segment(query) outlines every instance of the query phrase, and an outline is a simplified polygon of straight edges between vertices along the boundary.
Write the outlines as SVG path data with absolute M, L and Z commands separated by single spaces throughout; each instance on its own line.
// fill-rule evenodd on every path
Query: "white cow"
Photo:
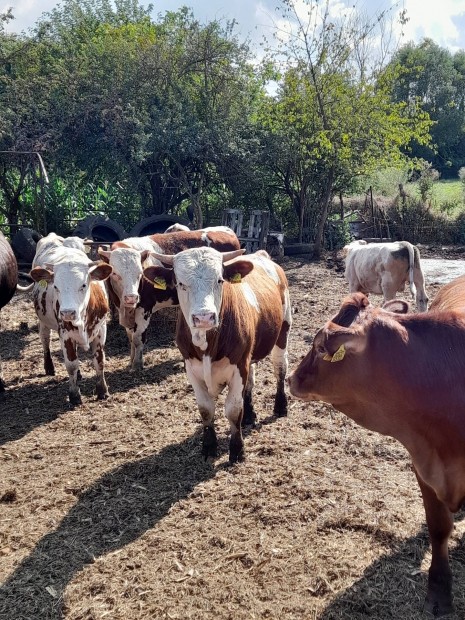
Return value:
M 92 350 L 94 367 L 97 375 L 97 398 L 102 399 L 108 398 L 108 390 L 104 375 L 106 328 L 106 319 L 109 308 L 107 293 L 103 282 L 110 274 L 113 268 L 105 263 L 91 261 L 73 240 L 68 245 L 64 239 L 51 232 L 48 236 L 39 240 L 30 274 L 35 282 L 33 293 L 34 307 L 39 320 L 39 333 L 44 352 L 44 367 L 47 375 L 54 375 L 55 371 L 50 352 L 50 333 L 52 329 L 58 332 L 65 363 L 69 378 L 69 400 L 72 405 L 81 404 L 81 398 L 78 382 L 79 361 L 77 354 L 78 347 Z
M 343 250 L 345 257 L 345 276 L 349 284 L 349 291 L 383 295 L 385 302 L 395 298 L 397 292 L 403 292 L 408 281 L 412 295 L 416 300 L 417 309 L 422 312 L 427 310 L 428 298 L 425 289 L 425 279 L 421 268 L 419 251 L 417 247 L 406 241 L 375 243 L 368 244 L 362 240 L 357 240 L 345 246 Z

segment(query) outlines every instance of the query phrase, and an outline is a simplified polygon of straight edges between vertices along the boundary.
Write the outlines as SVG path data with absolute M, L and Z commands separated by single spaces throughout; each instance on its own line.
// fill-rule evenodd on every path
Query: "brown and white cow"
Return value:
M 245 258 L 236 258 L 243 250 L 221 253 L 214 248 L 187 249 L 175 255 L 158 255 L 159 260 L 173 269 L 153 265 L 144 270 L 145 277 L 152 281 L 162 278 L 175 283 L 181 310 L 177 326 L 176 342 L 184 359 L 188 378 L 194 390 L 204 427 L 202 454 L 206 457 L 217 455 L 217 440 L 214 428 L 215 399 L 227 384 L 228 392 L 225 402 L 225 415 L 230 424 L 231 434 L 229 449 L 230 462 L 242 461 L 244 452 L 241 424 L 254 422 L 255 418 L 252 402 L 252 393 L 254 382 L 254 363 L 271 355 L 277 386 L 274 405 L 274 415 L 281 416 L 287 415 L 287 398 L 283 387 L 288 366 L 287 347 L 291 318 L 291 309 L 287 281 L 283 270 L 271 260 L 266 252 L 260 251 Z
M 343 252 L 345 259 L 345 277 L 349 284 L 349 292 L 355 292 L 372 293 L 385 296 L 383 300 L 387 301 L 395 298 L 397 292 L 403 292 L 408 281 L 412 295 L 416 300 L 417 309 L 422 312 L 427 310 L 428 298 L 425 289 L 425 279 L 421 268 L 419 251 L 417 247 L 406 241 L 375 243 L 368 244 L 363 240 L 357 240 L 345 246 Z
M 18 269 L 17 262 L 10 244 L 0 231 L 0 310 L 10 301 L 14 294 L 17 286 L 18 278 Z M 5 388 L 2 374 L 1 357 L 0 358 L 0 392 L 4 392 Z
M 93 362 L 97 377 L 97 399 L 104 399 L 108 397 L 108 390 L 104 375 L 106 330 L 106 323 L 109 306 L 104 281 L 111 273 L 111 267 L 103 262 L 94 262 L 72 241 L 68 244 L 53 232 L 39 241 L 30 274 L 35 282 L 33 292 L 34 307 L 39 320 L 39 333 L 44 352 L 44 367 L 47 375 L 55 375 L 55 370 L 50 351 L 50 333 L 52 329 L 58 332 L 65 363 L 69 378 L 69 400 L 72 405 L 81 404 L 81 396 L 78 384 L 79 365 L 78 354 L 78 346 L 87 351 L 90 347 L 93 354 Z
M 410 453 L 422 495 L 432 547 L 432 558 L 429 574 L 426 608 L 435 615 L 449 613 L 452 608 L 452 578 L 448 557 L 448 542 L 453 526 L 453 513 L 457 512 L 465 499 L 465 315 L 459 308 L 465 306 L 465 280 L 461 277 L 454 284 L 448 285 L 447 295 L 439 294 L 439 303 L 433 303 L 433 311 L 419 314 L 396 314 L 387 310 L 407 311 L 408 305 L 402 300 L 386 302 L 385 309 L 372 307 L 364 294 L 358 292 L 345 300 L 338 314 L 324 325 L 315 336 L 311 350 L 289 377 L 290 393 L 304 401 L 326 401 L 367 429 L 397 438 Z
M 154 284 L 143 279 L 143 269 L 151 265 L 161 265 L 152 253 L 175 254 L 184 249 L 203 246 L 210 246 L 222 251 L 230 251 L 240 248 L 240 242 L 231 228 L 221 226 L 194 231 L 180 231 L 167 234 L 163 233 L 142 237 L 136 237 L 114 242 L 108 251 L 99 248 L 99 255 L 112 266 L 112 274 L 108 284 L 111 300 L 119 310 L 119 322 L 126 330 L 130 344 L 130 369 L 139 372 L 143 367 L 143 349 L 150 320 L 152 314 L 163 308 L 179 304 L 175 288 L 162 280 Z

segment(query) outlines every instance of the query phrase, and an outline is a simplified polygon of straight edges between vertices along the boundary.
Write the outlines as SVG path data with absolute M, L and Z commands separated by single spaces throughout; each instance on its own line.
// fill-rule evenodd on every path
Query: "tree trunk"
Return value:
M 320 203 L 321 207 L 320 217 L 314 247 L 314 257 L 320 257 L 323 246 L 324 234 L 324 229 L 327 219 L 329 210 L 329 206 L 332 194 L 334 175 L 334 171 L 332 168 L 329 172 L 324 192 Z

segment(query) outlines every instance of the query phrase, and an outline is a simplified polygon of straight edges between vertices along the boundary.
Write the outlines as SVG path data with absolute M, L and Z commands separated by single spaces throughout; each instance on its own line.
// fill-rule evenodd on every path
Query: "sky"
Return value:
M 403 42 L 411 41 L 418 43 L 425 37 L 429 37 L 442 47 L 448 48 L 452 53 L 460 49 L 465 49 L 465 0 L 399 0 L 364 0 L 356 2 L 349 0 L 331 0 L 332 10 L 336 12 L 340 8 L 355 3 L 358 9 L 369 15 L 374 14 L 393 5 L 406 9 L 409 20 L 404 30 Z M 196 19 L 203 23 L 216 19 L 225 21 L 235 19 L 238 24 L 235 31 L 244 39 L 249 38 L 253 43 L 257 43 L 272 32 L 280 17 L 275 7 L 279 4 L 278 0 L 151 0 L 154 7 L 154 19 L 158 13 L 163 14 L 166 10 L 175 11 L 184 5 L 191 8 Z M 41 14 L 50 10 L 58 4 L 57 0 L 0 0 L 0 12 L 5 11 L 8 7 L 12 7 L 15 18 L 6 29 L 11 32 L 20 32 L 32 27 Z M 150 4 L 149 0 L 141 0 L 142 5 Z

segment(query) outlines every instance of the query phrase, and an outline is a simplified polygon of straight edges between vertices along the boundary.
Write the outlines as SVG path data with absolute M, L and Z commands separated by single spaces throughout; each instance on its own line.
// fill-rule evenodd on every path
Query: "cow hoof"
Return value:
M 102 393 L 97 393 L 97 400 L 106 400 L 108 399 L 110 395 L 109 392 L 104 392 Z
M 257 416 L 254 410 L 245 413 L 242 422 L 242 426 L 255 425 L 257 421 Z
M 82 399 L 80 394 L 71 394 L 70 392 L 69 396 L 69 400 L 70 404 L 72 407 L 81 405 L 82 403 Z
M 242 462 L 245 460 L 245 455 L 243 447 L 242 450 L 241 450 L 237 453 L 230 452 L 229 459 L 229 465 L 234 465 L 235 463 Z
M 274 408 L 273 412 L 276 417 L 283 417 L 287 416 L 288 411 L 287 410 L 287 398 L 285 394 L 277 394 L 275 399 Z
M 426 612 L 435 618 L 438 618 L 445 615 L 452 614 L 454 610 L 454 606 L 450 600 L 445 600 L 444 597 L 437 597 L 434 599 L 427 597 L 425 601 L 424 610 Z
M 213 427 L 204 427 L 204 430 L 202 446 L 202 455 L 206 461 L 209 457 L 213 458 L 217 457 L 217 440 L 215 431 Z
M 45 375 L 48 376 L 55 376 L 55 370 L 52 366 L 52 368 L 45 368 Z

